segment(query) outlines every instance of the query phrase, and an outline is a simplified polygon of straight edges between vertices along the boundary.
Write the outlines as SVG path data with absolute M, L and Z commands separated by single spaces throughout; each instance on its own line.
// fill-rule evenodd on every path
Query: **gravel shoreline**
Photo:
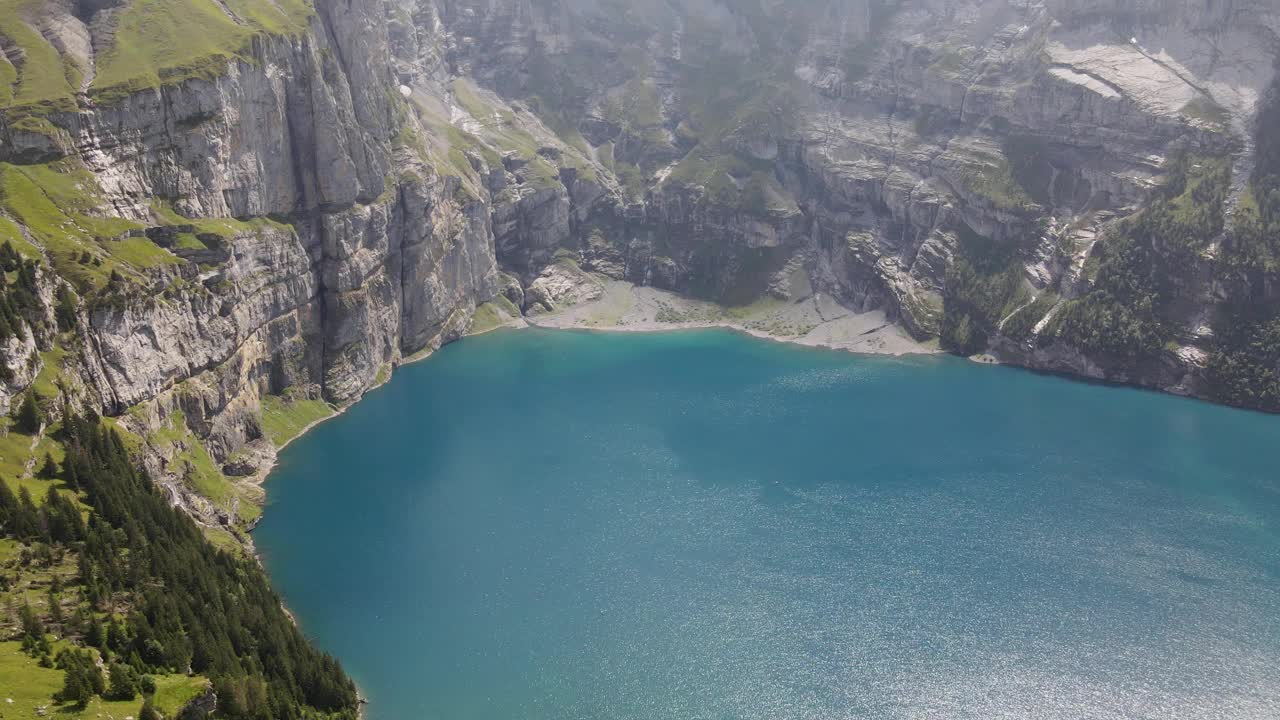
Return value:
M 640 287 L 621 281 L 604 282 L 600 298 L 549 313 L 511 320 L 502 327 L 534 327 L 560 329 L 584 329 L 617 332 L 657 332 L 688 329 L 721 328 L 733 329 L 764 339 L 865 354 L 900 355 L 938 353 L 937 346 L 918 342 L 879 311 L 857 313 L 841 305 L 829 296 L 817 294 L 794 301 L 767 299 L 742 308 L 729 308 L 650 287 Z

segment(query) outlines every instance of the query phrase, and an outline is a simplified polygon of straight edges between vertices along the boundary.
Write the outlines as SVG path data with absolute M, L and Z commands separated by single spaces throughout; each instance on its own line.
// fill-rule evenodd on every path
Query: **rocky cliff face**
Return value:
M 16 132 L 11 122 L 0 149 L 8 174 L 24 179 L 27 166 L 55 174 L 52 183 L 35 183 L 45 195 L 67 175 L 75 176 L 81 212 L 62 221 L 89 227 L 106 218 L 120 218 L 121 235 L 82 237 L 72 247 L 45 232 L 10 182 L 5 213 L 17 230 L 13 239 L 42 255 L 41 279 L 48 295 L 62 287 L 80 300 L 75 334 L 49 332 L 50 322 L 29 324 L 10 339 L 5 359 L 17 372 L 2 394 L 6 406 L 41 373 L 57 380 L 56 391 L 113 416 L 132 408 L 123 425 L 144 439 L 153 470 L 208 521 L 235 525 L 235 511 L 209 505 L 191 485 L 189 453 L 207 451 L 215 465 L 240 465 L 239 475 L 270 459 L 272 452 L 251 452 L 265 442 L 260 399 L 269 394 L 344 404 L 356 399 L 405 358 L 463 335 L 475 308 L 499 291 L 490 196 L 465 191 L 471 177 L 443 174 L 435 154 L 404 139 L 423 132 L 393 76 L 391 27 L 381 3 L 319 2 L 300 35 L 257 37 L 245 57 L 212 76 L 135 92 L 109 103 L 82 97 L 81 108 L 44 113 L 35 133 Z M 53 6 L 36 25 L 79 22 Z M 130 242 L 146 243 L 150 256 L 141 262 L 121 251 Z M 105 283 L 74 270 L 113 267 Z M 52 391 L 46 401 L 55 416 L 58 405 Z
M 591 266 L 639 282 L 735 303 L 780 290 L 779 275 L 801 259 L 815 287 L 859 308 L 884 307 L 919 338 L 937 337 L 958 353 L 987 352 L 1007 361 L 1222 399 L 1222 383 L 1242 384 L 1215 373 L 1212 358 L 1237 352 L 1222 336 L 1241 323 L 1242 304 L 1274 316 L 1272 271 L 1255 264 L 1242 282 L 1232 238 L 1258 191 L 1258 114 L 1274 76 L 1280 13 L 1271 3 L 1186 0 L 1138 3 L 918 0 L 823 3 L 685 2 L 626 6 L 515 1 L 447 4 L 443 15 L 452 67 L 569 124 L 618 182 L 621 198 L 586 214 L 568 241 Z M 1278 348 L 1264 341 L 1265 351 L 1251 350 L 1251 368 L 1267 378 L 1254 405 L 1280 407 L 1274 387 Z
M 26 3 L 0 31 L 0 235 L 37 263 L 39 298 L 4 338 L 2 407 L 24 392 L 39 392 L 55 418 L 61 397 L 92 405 L 137 435 L 157 476 L 207 522 L 237 528 L 252 516 L 236 510 L 243 488 L 211 500 L 192 473 L 246 475 L 271 460 L 272 416 L 308 402 L 350 403 L 406 358 L 465 334 L 476 307 L 500 295 L 531 313 L 579 296 L 554 261 L 571 257 L 584 270 L 730 303 L 797 293 L 787 278 L 802 267 L 812 287 L 858 309 L 883 308 L 914 334 L 965 354 L 987 352 L 1007 361 L 1267 407 L 1280 407 L 1280 362 L 1265 339 L 1277 303 L 1268 193 L 1267 89 L 1273 84 L 1280 13 L 1268 0 L 1031 0 L 941 0 L 588 2 L 576 0 L 319 0 L 272 20 L 223 4 L 209 5 L 243 31 L 226 51 L 166 63 L 178 50 L 156 51 L 150 75 L 122 75 L 116 45 L 132 26 L 134 4 Z M 1261 227 L 1245 262 L 1242 222 Z M 60 81 L 39 74 L 60 62 Z

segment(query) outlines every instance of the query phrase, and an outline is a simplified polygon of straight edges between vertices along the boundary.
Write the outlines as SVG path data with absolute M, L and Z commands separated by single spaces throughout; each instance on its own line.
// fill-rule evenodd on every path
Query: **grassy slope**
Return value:
M 776 45 L 766 41 L 760 55 L 747 61 L 721 50 L 715 25 L 691 24 L 691 56 L 681 78 L 682 95 L 689 114 L 677 131 L 688 142 L 697 143 L 667 175 L 666 184 L 700 185 L 718 203 L 760 213 L 787 212 L 794 208 L 794 200 L 773 177 L 774 162 L 753 159 L 742 147 L 749 141 L 775 138 L 792 128 L 800 98 L 796 93 L 786 44 L 778 37 Z M 781 33 L 786 23 L 780 18 L 778 27 L 760 28 L 763 34 Z M 743 8 L 753 22 L 761 21 Z
M 0 689 L 0 716 L 6 720 L 34 720 L 39 717 L 79 718 L 136 717 L 143 703 L 142 696 L 130 701 L 107 701 L 97 696 L 81 711 L 72 706 L 54 703 L 53 697 L 62 687 L 64 672 L 58 669 L 40 667 L 36 660 L 23 653 L 18 641 L 0 642 L 0 676 L 6 679 L 6 686 Z M 208 680 L 200 676 L 168 675 L 157 677 L 156 708 L 169 718 L 208 687 Z M 39 713 L 37 708 L 47 708 L 46 713 Z
M 291 226 L 266 218 L 255 218 L 248 220 L 239 220 L 232 218 L 188 218 L 181 215 L 160 201 L 153 201 L 152 209 L 160 223 L 166 225 L 192 225 L 198 234 L 214 234 L 229 239 L 242 234 L 254 233 L 265 226 L 287 231 L 291 230 Z
M 83 291 L 103 287 L 114 268 L 128 275 L 136 275 L 137 271 L 179 262 L 178 258 L 144 238 L 129 238 L 129 231 L 143 228 L 140 223 L 100 214 L 101 191 L 92 173 L 73 159 L 49 164 L 20 166 L 0 163 L 0 209 L 27 228 L 35 242 L 42 246 L 56 270 Z M 86 252 L 99 262 L 79 262 Z
M 1013 212 L 1024 212 L 1034 210 L 1036 206 L 1035 201 L 1015 178 L 1008 160 L 1000 155 L 978 153 L 973 156 L 974 164 L 961 171 L 958 180 L 967 191 L 987 199 L 996 209 Z
M 100 101 L 118 100 L 131 92 L 197 77 L 212 77 L 222 73 L 230 59 L 248 59 L 252 38 L 263 34 L 292 35 L 306 31 L 313 8 L 308 0 L 224 0 L 134 0 L 119 14 L 115 39 L 96 59 L 96 72 L 89 90 Z M 16 47 L 22 60 L 14 64 L 0 58 L 0 109 L 12 109 L 25 115 L 74 110 L 84 74 L 72 58 L 62 55 L 37 29 L 41 13 L 47 10 L 42 0 L 0 0 L 0 33 L 6 46 Z
M 12 218 L 0 215 L 0 244 L 7 242 L 11 243 L 22 256 L 29 259 L 40 259 L 42 256 L 39 250 L 26 239 L 17 223 Z
M 8 484 L 16 493 L 18 489 L 24 487 L 36 498 L 42 498 L 50 485 L 49 481 L 32 477 L 30 475 L 38 470 L 47 452 L 58 462 L 62 461 L 63 451 L 61 445 L 49 438 L 47 433 L 36 442 L 34 452 L 32 451 L 33 437 L 10 431 L 6 428 L 0 436 L 0 480 Z M 6 418 L 2 423 L 7 426 L 9 422 Z M 27 469 L 29 462 L 32 466 L 31 471 Z
M 528 163 L 525 171 L 528 178 L 535 187 L 553 187 L 558 184 L 559 172 L 555 166 L 536 152 L 541 144 L 538 139 L 522 129 L 514 114 L 509 110 L 486 101 L 468 80 L 461 78 L 453 82 L 454 97 L 460 107 L 483 125 L 482 139 L 503 152 L 513 152 Z M 587 178 L 596 179 L 595 168 L 581 158 L 569 153 L 563 156 L 562 162 L 567 166 L 576 168 Z
M 234 507 L 237 511 L 236 519 L 242 522 L 250 522 L 260 516 L 261 511 L 254 499 L 246 495 L 242 488 L 224 475 L 203 445 L 187 426 L 185 417 L 180 411 L 172 415 L 167 426 L 149 435 L 147 441 L 162 452 L 172 456 L 176 471 L 191 488 L 220 508 L 229 511 Z
M 0 63 L 0 110 L 9 107 L 21 108 L 25 112 L 44 112 L 52 110 L 67 110 L 75 108 L 75 94 L 81 81 L 81 71 L 70 58 L 63 57 L 32 25 L 43 4 L 40 0 L 0 0 L 0 34 L 5 40 L 5 46 L 17 46 L 23 59 L 17 67 L 6 61 Z
M 477 307 L 472 323 L 472 327 L 469 334 L 474 335 L 481 334 L 497 328 L 513 319 L 522 316 L 519 310 L 507 297 L 499 295 L 492 300 Z
M 320 400 L 290 399 L 274 396 L 264 396 L 262 400 L 262 419 L 263 429 L 269 439 L 278 447 L 285 445 L 314 423 L 332 416 L 335 412 L 332 407 Z
M 222 73 L 227 62 L 235 58 L 248 59 L 247 53 L 253 37 L 260 34 L 296 34 L 306 29 L 312 6 L 302 0 L 276 0 L 275 4 L 251 0 L 229 0 L 225 5 L 231 16 L 214 0 L 137 0 L 120 14 L 114 44 L 98 59 L 98 69 L 91 91 L 108 101 L 130 92 L 197 77 L 212 77 Z

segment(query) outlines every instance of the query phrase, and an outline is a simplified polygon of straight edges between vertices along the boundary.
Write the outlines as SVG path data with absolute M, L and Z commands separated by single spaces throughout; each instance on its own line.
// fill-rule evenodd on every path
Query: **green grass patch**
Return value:
M 520 311 L 509 299 L 502 295 L 499 295 L 492 300 L 477 307 L 474 317 L 470 334 L 475 335 L 490 331 L 521 315 Z
M 112 256 L 121 261 L 138 268 L 147 268 L 179 264 L 183 261 L 167 249 L 161 247 L 145 237 L 129 237 L 116 241 L 108 241 L 107 246 Z M 190 238 L 198 243 L 194 236 Z
M 71 705 L 55 703 L 52 697 L 62 688 L 64 673 L 58 669 L 40 667 L 36 660 L 23 653 L 19 642 L 0 642 L 0 716 L 7 720 L 35 720 L 41 717 L 76 718 L 137 717 L 143 702 L 142 696 L 130 701 L 106 701 L 97 696 L 81 711 Z M 209 680 L 199 676 L 168 675 L 156 677 L 157 690 L 155 701 L 157 709 L 166 717 L 172 717 L 184 706 L 202 693 L 209 685 Z M 39 713 L 37 708 L 45 708 L 45 712 Z
M 260 516 L 261 510 L 253 499 L 231 479 L 224 475 L 207 450 L 187 425 L 184 413 L 176 412 L 170 416 L 167 425 L 151 433 L 148 440 L 159 449 L 171 451 L 176 474 L 191 488 L 220 508 L 229 512 L 235 508 L 235 520 L 247 523 Z
M 17 70 L 8 60 L 3 54 L 0 54 L 0 107 L 7 107 L 12 103 L 14 96 L 14 87 L 18 80 L 18 74 Z
M 221 527 L 203 526 L 200 529 L 204 537 L 209 543 L 218 548 L 234 555 L 241 555 L 245 552 L 245 547 L 233 533 Z
M 929 71 L 936 74 L 949 75 L 959 75 L 967 73 L 969 69 L 969 62 L 964 53 L 957 49 L 944 47 L 937 52 L 934 59 L 928 67 Z
M 33 720 L 38 717 L 37 708 L 54 706 L 53 695 L 62 688 L 64 673 L 56 669 L 40 667 L 36 660 L 23 653 L 19 642 L 0 642 L 0 692 L 5 720 L 11 717 L 17 720 Z M 7 699 L 12 699 L 14 703 L 8 704 Z
M 262 401 L 262 419 L 263 429 L 269 439 L 278 447 L 282 447 L 300 434 L 311 424 L 333 416 L 335 411 L 331 406 L 320 400 L 288 399 L 278 396 L 263 396 Z
M 38 472 L 47 454 L 60 464 L 65 456 L 64 447 L 51 437 L 58 431 L 59 425 L 51 425 L 33 446 L 33 436 L 18 433 L 10 429 L 12 422 L 9 418 L 0 418 L 0 478 L 16 493 L 21 488 L 26 488 L 38 504 L 46 493 L 50 484 L 55 482 L 62 489 L 62 482 L 28 476 L 27 465 L 31 463 L 31 476 Z
M 266 217 L 257 217 L 245 220 L 233 218 L 191 218 L 181 215 L 166 203 L 158 199 L 153 199 L 151 205 L 157 224 L 175 226 L 193 226 L 195 234 L 213 234 L 229 240 L 237 236 L 256 233 L 267 227 L 292 233 L 292 226 Z M 193 247 L 196 243 L 203 248 L 204 244 L 193 236 L 187 243 Z M 183 246 L 184 241 L 179 239 L 179 247 Z
M 11 243 L 17 252 L 25 258 L 39 261 L 43 256 L 39 249 L 30 243 L 23 234 L 18 224 L 8 217 L 0 215 L 0 246 L 6 242 Z
M 59 274 L 70 280 L 83 292 L 103 287 L 114 268 L 133 278 L 147 268 L 171 264 L 173 256 L 144 238 L 128 238 L 128 232 L 144 227 L 133 221 L 101 215 L 98 209 L 102 202 L 100 189 L 91 173 L 76 161 L 68 160 L 48 164 L 19 166 L 0 163 L 0 205 L 8 215 L 22 223 L 46 252 Z M 84 252 L 102 260 L 99 264 L 79 262 Z
M 277 35 L 296 35 L 308 30 L 310 17 L 314 14 L 313 4 L 307 0 L 273 0 L 266 2 L 259 0 L 222 0 L 223 4 L 243 23 L 259 31 Z
M 43 135 L 55 142 L 65 140 L 66 144 L 70 144 L 69 136 L 42 116 L 30 114 L 20 114 L 28 111 L 19 109 L 11 112 L 20 113 L 10 123 L 11 129 L 22 132 Z
M 210 684 L 208 679 L 200 676 L 171 675 L 156 677 L 156 690 L 154 701 L 157 710 L 165 717 L 172 717 L 190 702 L 201 695 L 208 689 Z
M 747 305 L 727 306 L 720 309 L 725 318 L 733 320 L 745 320 L 788 307 L 788 302 L 772 296 L 764 296 Z
M 794 89 L 794 76 L 787 61 L 772 63 L 766 60 L 750 62 L 712 52 L 683 77 L 689 114 L 680 132 L 687 141 L 696 139 L 698 144 L 684 156 L 666 177 L 664 183 L 703 187 L 709 198 L 718 203 L 762 214 L 778 211 L 790 211 L 795 202 L 773 177 L 774 161 L 754 158 L 745 150 L 752 143 L 775 142 L 794 128 L 801 99 Z
M 65 57 L 27 22 L 42 12 L 44 3 L 39 0 L 0 0 L 0 34 L 11 44 L 21 49 L 23 58 L 17 67 L 6 60 L 0 67 L 0 107 L 21 107 L 27 112 L 70 111 L 76 108 L 75 97 L 81 78 L 80 70 L 69 57 Z
M 623 131 L 639 137 L 647 137 L 650 131 L 661 128 L 663 120 L 660 112 L 661 102 L 657 88 L 647 79 L 653 71 L 652 63 L 647 54 L 638 48 L 627 53 L 623 64 L 634 72 L 618 93 L 606 101 L 603 108 L 604 117 L 620 127 Z
M 638 166 L 621 160 L 617 160 L 613 162 L 614 171 L 629 199 L 633 200 L 640 200 L 644 197 L 648 183 L 644 174 Z
M 518 119 L 511 110 L 492 103 L 485 99 L 467 79 L 458 78 L 452 85 L 455 101 L 484 127 L 479 134 L 480 139 L 503 152 L 512 152 L 528 164 L 521 170 L 527 183 L 538 189 L 559 187 L 559 172 L 556 166 L 536 152 L 544 144 L 522 128 Z M 594 166 L 571 152 L 561 156 L 565 165 L 577 168 L 584 177 L 596 178 Z
M 180 233 L 177 237 L 174 247 L 183 250 L 194 250 L 198 251 L 207 250 L 208 246 L 195 235 L 191 233 Z
M 428 133 L 421 133 L 407 123 L 402 127 L 395 141 L 395 145 L 414 153 L 420 161 L 442 176 L 458 178 L 461 182 L 461 191 L 468 199 L 480 197 L 484 191 L 484 182 L 473 167 L 466 154 L 469 150 L 478 153 L 490 167 L 501 167 L 501 159 L 496 152 L 486 146 L 476 137 L 454 126 L 427 110 L 423 110 L 420 117 L 427 126 Z
M 145 444 L 145 439 L 133 432 L 128 430 L 120 423 L 119 419 L 111 417 L 102 417 L 102 422 L 119 434 L 123 443 L 131 456 L 136 456 L 143 448 Z
M 185 464 L 184 478 L 203 496 L 220 505 L 229 505 L 235 493 L 231 482 L 221 473 L 204 447 L 191 435 L 187 448 L 178 455 L 178 459 Z
M 37 395 L 46 400 L 57 398 L 61 391 L 57 383 L 62 375 L 64 368 L 64 362 L 68 353 L 61 347 L 56 347 L 51 350 L 41 353 L 42 367 L 32 386 Z
M 775 179 L 771 162 L 745 158 L 732 153 L 716 151 L 712 146 L 700 145 L 677 164 L 667 178 L 668 182 L 702 187 L 709 198 L 717 203 L 760 215 L 793 213 L 799 210 L 795 198 Z
M 42 488 L 39 483 L 29 481 L 24 478 L 27 472 L 26 465 L 32 456 L 32 437 L 10 431 L 0 435 L 0 476 L 16 493 L 19 488 L 25 486 L 37 498 L 36 491 Z
M 99 57 L 92 90 L 101 100 L 112 101 L 137 90 L 199 78 L 214 78 L 225 72 L 228 63 L 237 59 L 253 61 L 249 54 L 252 37 L 261 34 L 293 34 L 305 30 L 313 8 L 301 0 L 278 0 L 268 3 L 251 0 L 228 0 L 223 4 L 210 0 L 136 0 L 119 13 L 114 43 Z

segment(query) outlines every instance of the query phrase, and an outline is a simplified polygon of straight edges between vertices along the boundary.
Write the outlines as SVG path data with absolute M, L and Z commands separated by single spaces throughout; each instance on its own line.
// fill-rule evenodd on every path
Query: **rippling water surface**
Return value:
M 521 330 L 453 344 L 290 447 L 269 483 L 271 506 L 256 536 L 272 576 L 306 631 L 342 660 L 370 699 L 369 720 L 664 719 L 1099 718 L 1274 719 L 1280 709 L 1280 419 L 1137 391 L 1090 385 L 947 358 L 871 358 L 771 344 L 717 330 L 642 336 Z

